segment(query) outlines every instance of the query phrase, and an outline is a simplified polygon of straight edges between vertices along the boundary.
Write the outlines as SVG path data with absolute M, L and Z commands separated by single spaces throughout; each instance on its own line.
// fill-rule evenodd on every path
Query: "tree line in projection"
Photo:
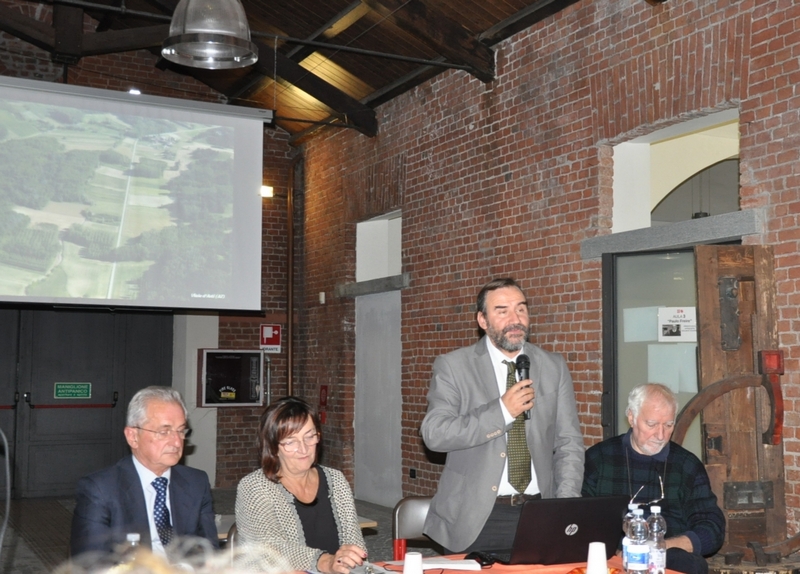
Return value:
M 89 258 L 108 261 L 150 261 L 154 262 L 138 281 L 139 291 L 148 299 L 153 301 L 186 297 L 185 286 L 190 284 L 197 293 L 228 293 L 231 275 L 230 244 L 231 220 L 229 210 L 233 200 L 232 169 L 225 155 L 212 150 L 200 149 L 192 153 L 192 168 L 169 181 L 165 186 L 174 202 L 164 207 L 170 211 L 175 225 L 153 231 L 147 231 L 118 247 L 113 246 L 115 236 L 111 233 L 84 225 L 73 225 L 68 232 L 68 240 L 83 246 L 83 255 Z M 145 162 L 144 170 L 165 169 L 157 161 Z
M 202 148 L 193 151 L 189 168 L 163 185 L 172 202 L 160 208 L 169 210 L 172 225 L 153 231 L 146 231 L 117 247 L 116 242 L 120 218 L 106 210 L 94 209 L 85 192 L 98 167 L 105 165 L 123 170 L 126 175 L 158 180 L 169 166 L 167 162 L 146 158 L 131 166 L 125 155 L 112 151 L 67 150 L 56 140 L 50 136 L 0 142 L 0 262 L 43 273 L 52 268 L 58 261 L 62 242 L 67 241 L 81 246 L 81 257 L 110 262 L 153 262 L 138 280 L 138 292 L 153 300 L 186 297 L 185 286 L 200 294 L 223 294 L 228 292 L 231 279 L 230 236 L 232 230 L 233 170 L 230 154 Z M 76 203 L 87 206 L 81 210 L 85 223 L 75 224 L 60 233 L 56 224 L 32 224 L 29 216 L 14 210 L 18 206 L 41 210 L 51 201 Z M 152 132 L 152 126 L 139 125 L 135 133 Z
M 190 285 L 193 291 L 200 294 L 224 294 L 229 292 L 232 276 L 231 245 L 232 219 L 230 211 L 233 203 L 233 165 L 228 155 L 207 149 L 197 149 L 192 154 L 192 167 L 166 184 L 173 202 L 167 206 L 178 225 L 143 234 L 138 238 L 114 251 L 117 260 L 155 260 L 154 264 L 147 270 L 139 281 L 140 292 L 147 294 L 150 300 L 160 300 L 186 296 L 185 286 Z
M 30 227 L 30 217 L 12 210 L 12 206 L 5 200 L 0 200 L 0 261 L 18 267 L 38 272 L 46 272 L 59 250 L 58 226 L 52 224 L 40 224 L 34 227 Z
M 40 210 L 51 201 L 85 203 L 83 191 L 99 162 L 97 152 L 82 150 L 65 150 L 56 139 L 49 137 L 34 138 L 6 141 L 0 147 L 0 215 L 0 262 L 39 272 L 47 271 L 60 251 L 58 226 L 44 222 L 30 227 L 30 217 L 12 210 L 15 205 Z
M 99 152 L 86 150 L 73 150 L 65 151 L 63 145 L 51 137 L 35 137 L 35 138 L 11 140 L 0 145 L 0 194 L 13 204 L 40 210 L 50 201 L 76 202 L 85 203 L 84 190 L 99 162 Z

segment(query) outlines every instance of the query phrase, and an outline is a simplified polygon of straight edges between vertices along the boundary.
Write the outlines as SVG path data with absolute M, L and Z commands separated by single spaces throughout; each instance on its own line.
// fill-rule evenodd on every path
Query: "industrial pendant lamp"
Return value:
M 257 46 L 250 40 L 250 32 L 245 13 L 240 0 L 180 0 L 174 12 L 171 22 L 169 36 L 164 42 L 162 48 L 162 56 L 170 61 L 190 67 L 209 69 L 224 69 L 239 68 L 254 64 L 258 58 Z

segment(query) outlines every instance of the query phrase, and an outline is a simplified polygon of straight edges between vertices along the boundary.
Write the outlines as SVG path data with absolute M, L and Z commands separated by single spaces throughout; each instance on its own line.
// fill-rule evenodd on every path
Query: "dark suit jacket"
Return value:
M 467 547 L 477 538 L 493 508 L 506 459 L 506 433 L 511 426 L 504 423 L 495 373 L 484 336 L 478 343 L 438 357 L 434 363 L 432 380 L 428 396 L 428 410 L 421 427 L 421 435 L 430 450 L 447 453 L 447 458 L 423 528 L 426 534 L 449 550 L 459 551 Z M 584 471 L 584 452 L 583 437 L 579 424 L 572 381 L 563 357 L 526 342 L 522 351 L 531 359 L 530 377 L 536 392 L 530 420 L 525 423 L 527 441 L 543 498 L 579 497 Z
M 142 546 L 151 547 L 150 531 L 143 488 L 130 454 L 112 466 L 81 478 L 77 484 L 76 497 L 76 506 L 73 516 L 71 535 L 71 556 L 90 551 L 112 552 L 117 545 L 125 541 L 126 533 L 139 532 Z M 172 523 L 175 533 L 180 536 L 196 536 L 208 539 L 215 548 L 219 546 L 209 482 L 206 472 L 180 465 L 171 468 L 169 491 Z

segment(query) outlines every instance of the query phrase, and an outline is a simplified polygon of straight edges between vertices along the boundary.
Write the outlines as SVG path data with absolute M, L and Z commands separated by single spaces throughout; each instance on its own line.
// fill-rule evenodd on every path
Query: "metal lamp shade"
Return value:
M 239 0 L 180 0 L 174 12 L 171 23 L 169 36 L 164 42 L 162 48 L 162 56 L 170 61 L 190 67 L 209 69 L 227 69 L 244 67 L 255 63 L 258 58 L 257 46 L 251 41 L 249 28 L 244 10 Z

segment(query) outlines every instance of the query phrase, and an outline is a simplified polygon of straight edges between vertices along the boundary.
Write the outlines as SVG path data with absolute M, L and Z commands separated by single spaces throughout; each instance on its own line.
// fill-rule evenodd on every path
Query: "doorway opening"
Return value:
M 376 289 L 356 297 L 356 355 L 354 467 L 354 490 L 356 499 L 392 508 L 402 496 L 402 395 L 401 391 L 402 359 L 401 322 L 401 293 L 399 289 L 386 287 L 382 280 L 401 275 L 401 235 L 402 219 L 399 211 L 357 224 L 356 275 L 357 284 L 366 285 L 371 283 Z

